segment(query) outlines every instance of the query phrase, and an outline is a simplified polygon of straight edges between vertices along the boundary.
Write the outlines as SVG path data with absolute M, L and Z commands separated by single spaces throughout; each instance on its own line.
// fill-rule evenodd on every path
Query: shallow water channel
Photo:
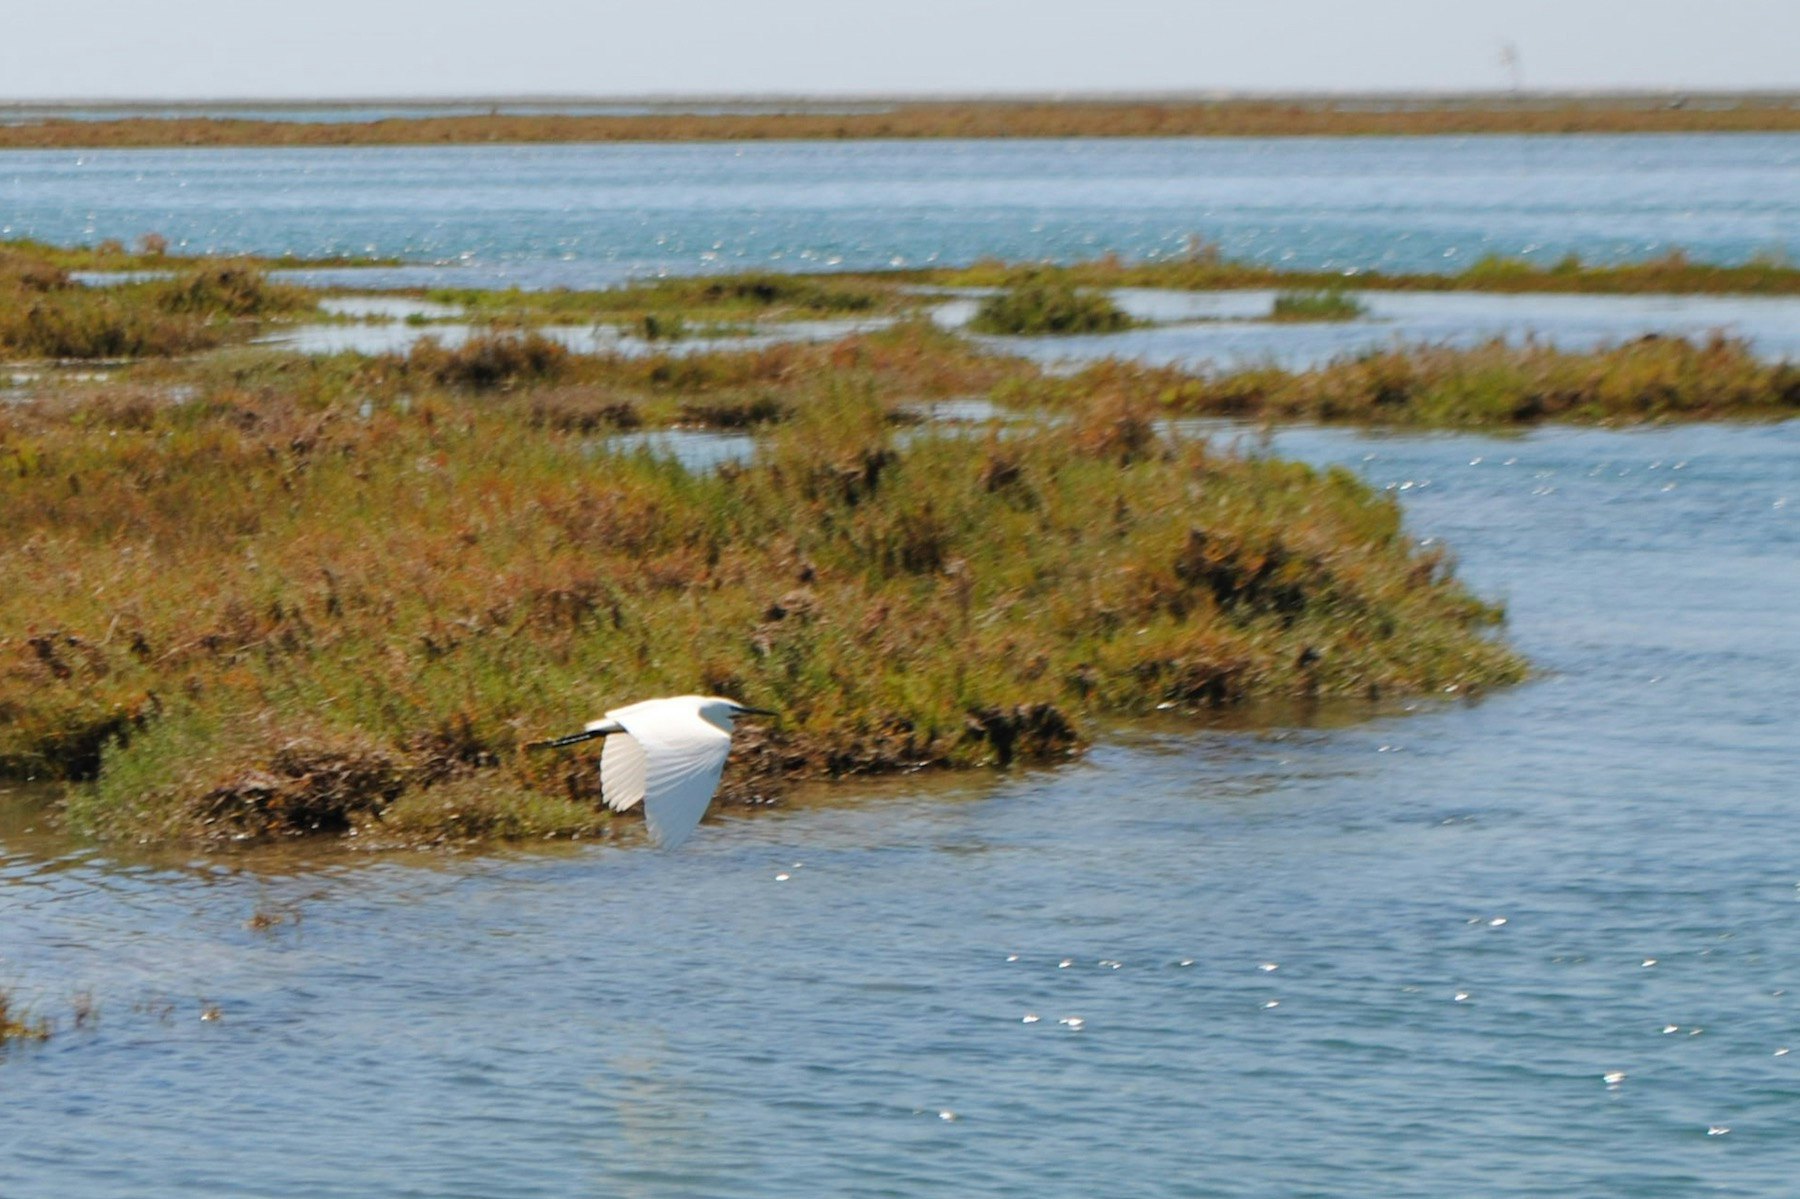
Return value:
M 1517 343 L 1533 340 L 1581 352 L 1654 334 L 1702 340 L 1715 333 L 1743 340 L 1754 354 L 1768 360 L 1800 360 L 1800 299 L 1784 297 L 1359 292 L 1366 313 L 1354 320 L 1276 323 L 1266 319 L 1277 292 L 1257 289 L 1199 292 L 1121 288 L 1110 293 L 1121 307 L 1152 326 L 1112 334 L 977 338 L 984 346 L 1056 367 L 1112 358 L 1206 370 L 1231 370 L 1272 364 L 1300 370 L 1376 349 L 1430 345 L 1469 347 L 1497 338 Z M 425 336 L 454 347 L 486 329 L 458 320 L 460 308 L 393 296 L 327 296 L 320 307 L 335 316 L 379 322 L 303 325 L 266 334 L 260 343 L 303 353 L 403 353 Z M 649 341 L 609 324 L 547 326 L 538 331 L 579 353 L 681 354 L 762 348 L 779 342 L 832 340 L 889 326 L 889 317 L 771 322 L 746 325 L 730 334 Z M 964 331 L 986 290 L 943 288 L 944 298 L 928 310 L 932 320 L 946 328 Z M 405 324 L 411 315 L 434 323 Z
M 147 858 L 61 840 L 18 794 L 0 815 L 0 982 L 63 1025 L 54 1040 L 0 1054 L 0 1194 L 11 1196 L 706 1196 L 866 1194 L 970 1196 L 1780 1194 L 1791 1184 L 1800 1078 L 1800 906 L 1793 714 L 1800 706 L 1800 423 L 1611 432 L 1546 429 L 1512 439 L 1299 430 L 1277 436 L 1276 451 L 1350 466 L 1401 495 L 1416 534 L 1449 541 L 1474 587 L 1510 603 L 1510 634 L 1542 669 L 1535 682 L 1472 702 L 1453 695 L 1364 721 L 1152 723 L 1111 730 L 1084 761 L 1056 770 L 842 785 L 761 814 L 725 816 L 672 855 L 616 844 L 460 857 L 357 858 L 319 849 L 221 859 Z M 85 990 L 98 1016 L 71 1028 L 70 999 Z
M 1700 342 L 1715 333 L 1744 340 L 1755 354 L 1767 360 L 1800 360 L 1800 299 L 1729 296 L 1498 294 L 1467 292 L 1418 293 L 1373 291 L 1353 293 L 1367 310 L 1361 317 L 1345 321 L 1273 322 L 1266 319 L 1277 292 L 1264 290 L 1206 292 L 1124 289 L 1114 293 L 1123 308 L 1155 326 L 1106 335 L 982 338 L 997 348 L 1052 365 L 1113 357 L 1150 364 L 1217 370 L 1273 365 L 1298 370 L 1378 349 L 1432 345 L 1472 347 L 1497 338 L 1518 344 L 1533 340 L 1574 352 L 1615 345 L 1648 335 L 1683 337 Z M 940 312 L 943 323 L 954 324 L 973 308 L 967 303 Z

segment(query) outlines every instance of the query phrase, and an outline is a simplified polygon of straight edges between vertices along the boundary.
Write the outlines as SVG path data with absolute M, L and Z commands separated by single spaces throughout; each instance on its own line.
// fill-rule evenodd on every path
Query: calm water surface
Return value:
M 800 270 L 964 262 L 986 255 L 1018 260 L 1089 258 L 1111 250 L 1132 259 L 1180 254 L 1191 235 L 1218 241 L 1227 256 L 1318 269 L 1454 270 L 1492 251 L 1546 262 L 1573 250 L 1592 260 L 1637 259 L 1682 245 L 1704 260 L 1740 261 L 1762 250 L 1800 256 L 1800 135 L 1643 135 L 1627 137 L 1149 139 L 368 148 L 0 151 L 0 235 L 79 243 L 159 231 L 189 250 L 381 255 L 457 265 L 391 275 L 382 282 L 598 286 L 634 275 L 768 267 Z
M 1114 357 L 1153 364 L 1220 370 L 1271 364 L 1300 370 L 1377 348 L 1426 345 L 1474 346 L 1497 338 L 1519 343 L 1533 338 L 1574 352 L 1618 344 L 1649 334 L 1704 340 L 1715 332 L 1744 341 L 1759 357 L 1800 361 L 1800 300 L 1787 297 L 1703 296 L 1639 296 L 1455 293 L 1358 292 L 1367 314 L 1351 321 L 1279 323 L 1264 321 L 1277 293 L 1265 290 L 1197 293 L 1128 289 L 1116 293 L 1123 307 L 1142 318 L 1167 323 L 1108 335 L 980 339 L 1006 351 L 1050 364 Z M 951 325 L 974 314 L 972 301 L 948 307 L 940 318 Z
M 722 1196 L 1780 1195 L 1791 1189 L 1800 1127 L 1800 905 L 1793 713 L 1800 708 L 1800 424 L 1613 432 L 1547 430 L 1514 439 L 1293 431 L 1275 449 L 1352 466 L 1403 496 L 1414 531 L 1453 543 L 1474 586 L 1511 604 L 1511 634 L 1544 671 L 1536 682 L 1471 704 L 1452 698 L 1364 723 L 1250 729 L 1170 723 L 1122 730 L 1064 770 L 842 789 L 774 813 L 720 820 L 674 855 L 615 845 L 465 859 L 145 861 L 58 841 L 17 800 L 0 823 L 0 979 L 65 1024 L 63 1036 L 0 1057 L 0 1194 L 37 1197 Z M 99 1021 L 69 1030 L 68 1001 L 91 990 Z M 263 933 L 244 927 L 257 909 L 299 917 Z
M 1102 335 L 977 338 L 986 345 L 1054 367 L 1110 357 L 1210 371 L 1271 364 L 1299 370 L 1381 347 L 1430 345 L 1474 346 L 1496 338 L 1519 343 L 1531 338 L 1573 351 L 1617 344 L 1650 334 L 1703 340 L 1716 333 L 1741 340 L 1756 354 L 1768 360 L 1800 360 L 1800 300 L 1791 297 L 1582 295 L 1359 292 L 1366 314 L 1351 321 L 1279 324 L 1265 320 L 1277 293 L 1267 290 L 1192 292 L 1121 288 L 1112 293 L 1121 307 L 1155 326 Z M 461 322 L 416 326 L 393 322 L 415 312 L 434 321 L 456 316 L 461 310 L 418 300 L 360 296 L 325 298 L 322 307 L 343 315 L 380 318 L 391 323 L 313 325 L 284 329 L 261 338 L 264 343 L 314 354 L 403 352 L 425 336 L 453 346 L 486 329 Z M 539 331 L 579 352 L 680 353 L 765 346 L 780 341 L 833 339 L 890 325 L 888 318 L 782 322 L 744 326 L 730 335 L 649 342 L 609 325 L 547 327 Z M 957 295 L 932 309 L 933 320 L 959 330 L 974 316 L 982 289 L 945 289 Z

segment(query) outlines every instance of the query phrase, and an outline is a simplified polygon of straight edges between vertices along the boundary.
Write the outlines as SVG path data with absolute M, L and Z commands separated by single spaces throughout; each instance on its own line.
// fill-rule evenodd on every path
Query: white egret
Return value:
M 689 695 L 647 700 L 607 711 L 602 718 L 588 723 L 580 733 L 528 744 L 526 748 L 553 748 L 605 737 L 601 760 L 602 799 L 612 810 L 623 811 L 643 801 L 649 835 L 660 848 L 673 848 L 687 839 L 699 822 L 717 790 L 729 750 L 735 718 L 746 715 L 775 715 L 725 698 Z

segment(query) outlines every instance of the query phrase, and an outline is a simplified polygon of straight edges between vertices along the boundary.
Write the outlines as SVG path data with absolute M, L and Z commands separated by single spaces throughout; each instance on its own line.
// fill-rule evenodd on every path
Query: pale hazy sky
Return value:
M 0 99 L 414 96 L 565 94 L 855 93 L 1203 90 L 1488 89 L 1506 84 L 1500 47 L 1516 44 L 1527 88 L 1687 88 L 1800 87 L 1800 0 L 1122 0 L 1111 5 L 1075 0 L 504 0 L 285 0 L 277 5 L 250 0 L 0 0 Z

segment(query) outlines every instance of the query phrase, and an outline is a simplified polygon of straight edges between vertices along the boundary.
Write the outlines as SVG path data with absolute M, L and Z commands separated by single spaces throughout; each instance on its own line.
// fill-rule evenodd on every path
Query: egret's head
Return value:
M 700 700 L 698 711 L 701 718 L 728 733 L 733 731 L 735 718 L 745 715 L 776 715 L 772 711 L 751 707 L 723 697 L 705 697 Z

